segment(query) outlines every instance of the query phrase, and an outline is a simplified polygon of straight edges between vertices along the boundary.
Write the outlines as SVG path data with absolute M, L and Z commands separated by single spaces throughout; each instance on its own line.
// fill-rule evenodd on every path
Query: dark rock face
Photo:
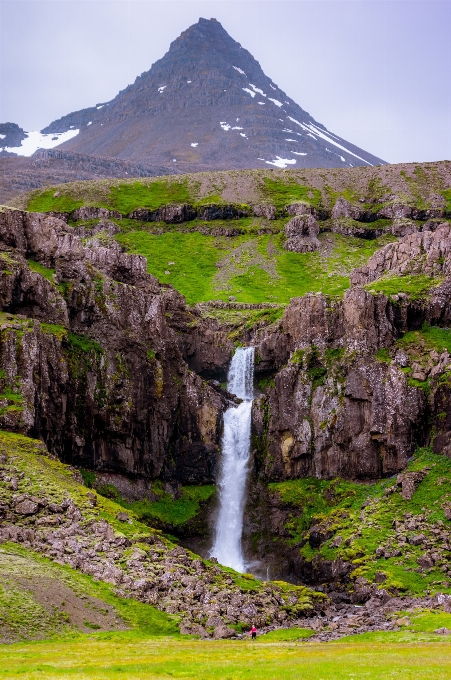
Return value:
M 389 244 L 378 251 L 369 259 L 367 265 L 353 271 L 351 275 L 351 284 L 356 285 L 363 285 L 377 279 L 387 272 L 395 275 L 416 274 L 425 274 L 432 277 L 441 276 L 449 276 L 451 271 L 451 227 L 447 221 L 437 226 L 433 223 L 427 226 L 434 226 L 435 230 L 424 230 L 420 232 L 411 233 L 398 242 Z
M 80 130 L 78 136 L 57 148 L 91 155 L 150 163 L 192 171 L 196 170 L 267 167 L 267 163 L 277 167 L 346 167 L 358 165 L 376 165 L 384 162 L 348 142 L 330 134 L 264 74 L 259 64 L 248 51 L 230 37 L 218 21 L 201 19 L 173 41 L 167 54 L 109 102 L 69 114 L 45 127 L 44 133 L 67 131 L 72 127 Z
M 0 302 L 7 315 L 2 323 L 0 349 L 3 389 L 16 384 L 20 408 L 6 400 L 0 426 L 43 438 L 51 451 L 65 460 L 95 468 L 151 477 L 162 476 L 177 478 L 184 482 L 205 482 L 214 479 L 226 396 L 188 369 L 182 355 L 189 352 L 198 366 L 226 361 L 227 354 L 210 360 L 207 342 L 203 344 L 201 361 L 195 356 L 198 343 L 187 324 L 194 317 L 186 312 L 183 298 L 171 288 L 161 286 L 146 270 L 145 258 L 122 253 L 119 248 L 85 247 L 72 228 L 58 218 L 7 210 L 0 213 L 1 267 Z M 28 268 L 27 257 L 55 271 L 53 283 Z
M 9 152 L 4 151 L 4 147 L 17 147 L 21 145 L 22 140 L 26 138 L 27 134 L 24 130 L 14 123 L 9 122 L 7 123 L 0 123 L 0 144 L 1 146 L 0 151 L 0 155 L 5 155 Z
M 312 476 L 323 478 L 375 479 L 401 471 L 415 448 L 425 437 L 425 417 L 428 407 L 423 391 L 409 385 L 406 376 L 395 363 L 389 364 L 376 358 L 379 349 L 392 346 L 396 339 L 413 323 L 420 327 L 425 319 L 425 310 L 395 307 L 385 296 L 372 296 L 362 289 L 354 288 L 346 293 L 342 302 L 333 302 L 321 294 L 309 295 L 293 300 L 287 309 L 278 329 L 258 332 L 254 340 L 258 357 L 257 371 L 276 371 L 273 384 L 253 404 L 253 423 L 258 449 L 257 466 L 261 474 L 272 480 Z M 449 294 L 442 291 L 437 300 L 429 309 L 429 319 L 438 321 L 449 308 Z M 447 438 L 448 426 L 442 422 L 442 436 Z
M 197 209 L 188 204 L 174 204 L 164 206 L 154 211 L 143 209 L 139 209 L 135 210 L 128 215 L 129 218 L 151 222 L 154 221 L 161 221 L 169 224 L 186 222 L 196 218 L 203 219 L 207 221 L 237 219 L 250 215 L 250 209 L 241 208 L 233 205 L 218 205 L 212 204 L 203 206 Z
M 287 239 L 283 247 L 289 251 L 302 253 L 315 251 L 319 250 L 320 244 L 318 239 L 319 229 L 319 225 L 315 218 L 308 213 L 303 215 L 294 217 L 286 224 L 284 229 Z

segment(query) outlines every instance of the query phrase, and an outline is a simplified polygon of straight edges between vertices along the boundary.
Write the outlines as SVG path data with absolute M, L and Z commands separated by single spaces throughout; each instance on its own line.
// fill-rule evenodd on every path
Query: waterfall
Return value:
M 219 512 L 216 525 L 216 533 L 211 555 L 217 558 L 219 563 L 241 572 L 246 569 L 241 544 L 246 486 L 250 449 L 251 415 L 253 395 L 254 347 L 237 349 L 232 359 L 228 374 L 227 387 L 229 391 L 244 400 L 238 406 L 229 408 L 224 414 L 224 430 L 222 442 L 222 456 L 220 474 L 218 483 L 219 495 Z

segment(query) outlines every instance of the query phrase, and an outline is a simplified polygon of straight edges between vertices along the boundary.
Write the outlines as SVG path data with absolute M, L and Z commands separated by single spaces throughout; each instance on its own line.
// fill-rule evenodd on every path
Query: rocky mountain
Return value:
M 366 152 L 329 131 L 296 103 L 267 76 L 250 53 L 230 37 L 218 21 L 202 19 L 185 31 L 171 45 L 167 54 L 112 100 L 65 116 L 53 122 L 41 131 L 26 133 L 10 123 L 0 126 L 3 153 L 29 155 L 39 147 L 60 149 L 96 157 L 106 157 L 188 171 L 219 169 L 273 167 L 343 167 L 383 164 L 382 160 Z
M 252 466 L 244 536 L 248 556 L 257 561 L 256 572 L 323 587 L 337 605 L 373 601 L 371 607 L 386 606 L 388 597 L 446 589 L 451 580 L 450 483 L 451 312 L 450 163 L 392 167 L 294 171 L 247 171 L 127 181 L 73 183 L 22 196 L 23 206 L 0 211 L 0 429 L 41 439 L 52 454 L 81 470 L 98 493 L 128 504 L 143 519 L 205 555 L 210 543 L 224 410 L 235 402 L 221 384 L 237 343 L 255 346 L 255 397 L 252 413 Z

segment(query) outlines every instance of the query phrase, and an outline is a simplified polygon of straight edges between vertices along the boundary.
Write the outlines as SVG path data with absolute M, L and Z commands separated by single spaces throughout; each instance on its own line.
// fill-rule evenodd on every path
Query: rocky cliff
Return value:
M 194 482 L 213 480 L 220 437 L 223 410 L 227 403 L 227 396 L 189 369 L 184 357 L 202 350 L 197 331 L 187 332 L 201 320 L 187 311 L 182 297 L 171 288 L 161 286 L 146 270 L 144 257 L 123 254 L 118 247 L 84 246 L 80 237 L 64 222 L 55 217 L 5 210 L 0 213 L 1 265 L 1 371 L 2 391 L 1 426 L 42 438 L 52 452 L 64 460 L 99 469 L 107 469 L 154 478 L 159 476 Z
M 42 205 L 47 214 L 7 208 L 0 212 L 0 382 L 0 427 L 43 439 L 49 450 L 63 460 L 96 473 L 96 487 L 135 503 L 141 496 L 151 505 L 170 501 L 155 484 L 163 482 L 170 498 L 196 507 L 186 520 L 149 513 L 147 519 L 194 546 L 196 536 L 205 539 L 212 521 L 214 492 L 192 497 L 182 486 L 215 482 L 222 430 L 222 413 L 234 400 L 221 386 L 236 343 L 252 343 L 256 349 L 256 397 L 253 410 L 253 467 L 246 527 L 247 554 L 261 557 L 278 575 L 314 583 L 334 581 L 338 588 L 349 582 L 356 556 L 347 551 L 355 539 L 343 533 L 350 544 L 332 546 L 341 514 L 328 519 L 330 507 L 337 513 L 335 481 L 340 478 L 351 495 L 374 486 L 410 469 L 412 458 L 424 445 L 443 461 L 451 449 L 451 417 L 449 413 L 451 366 L 449 255 L 449 163 L 425 166 L 422 175 L 416 167 L 358 168 L 327 176 L 312 170 L 307 179 L 292 172 L 244 173 L 57 187 L 20 199 L 29 208 Z M 295 503 L 283 485 L 310 483 L 321 482 L 332 500 L 327 509 L 303 495 Z M 197 305 L 188 306 L 182 295 L 162 280 L 171 281 Z M 378 547 L 391 556 L 390 536 Z M 300 287 L 324 292 L 289 295 Z M 215 181 L 222 196 L 211 198 Z M 354 182 L 352 201 L 347 183 Z M 430 522 L 425 531 L 439 530 Z

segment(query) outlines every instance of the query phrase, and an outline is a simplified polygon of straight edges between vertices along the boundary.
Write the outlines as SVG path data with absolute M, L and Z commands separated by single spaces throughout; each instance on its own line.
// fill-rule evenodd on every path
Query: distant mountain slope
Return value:
M 18 157 L 10 154 L 0 157 L 0 204 L 7 204 L 18 194 L 50 185 L 71 182 L 78 180 L 136 177 L 147 177 L 177 173 L 177 169 L 171 167 L 167 168 L 154 166 L 143 162 L 130 162 L 117 159 L 104 158 L 64 151 L 57 149 L 39 150 L 30 157 Z
M 252 55 L 228 35 L 220 23 L 215 20 L 201 19 L 172 43 L 167 54 L 112 100 L 68 115 L 50 124 L 39 133 L 29 133 L 19 147 L 2 147 L 5 151 L 21 154 L 34 143 L 47 146 L 54 144 L 67 151 L 132 161 L 143 161 L 159 166 L 176 167 L 180 170 L 254 168 L 271 166 L 300 168 L 307 167 L 343 167 L 381 164 L 383 161 L 330 132 L 297 104 L 266 75 Z

